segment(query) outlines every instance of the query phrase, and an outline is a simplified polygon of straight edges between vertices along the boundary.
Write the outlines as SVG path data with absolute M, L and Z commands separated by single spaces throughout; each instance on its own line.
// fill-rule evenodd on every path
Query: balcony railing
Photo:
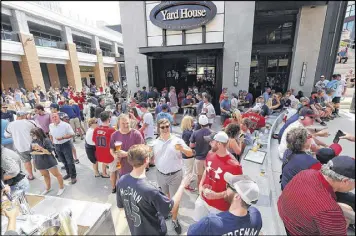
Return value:
M 35 44 L 35 45 L 45 47 L 57 48 L 59 49 L 66 50 L 66 44 L 63 42 L 58 41 L 54 41 L 38 37 L 34 36 Z
M 114 52 L 102 51 L 102 55 L 104 56 L 111 57 L 115 57 L 116 55 Z
M 1 39 L 4 40 L 19 42 L 20 42 L 18 34 L 14 32 L 5 31 L 1 31 Z
M 93 48 L 83 47 L 77 45 L 76 50 L 77 48 L 77 52 L 88 53 L 88 54 L 92 54 L 96 55 L 96 49 Z

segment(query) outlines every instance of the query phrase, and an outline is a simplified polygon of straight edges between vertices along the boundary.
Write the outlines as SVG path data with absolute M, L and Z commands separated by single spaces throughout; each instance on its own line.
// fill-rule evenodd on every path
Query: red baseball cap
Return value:
M 330 145 L 329 148 L 333 149 L 335 154 L 335 156 L 340 156 L 338 155 L 342 152 L 342 148 L 341 145 L 337 143 L 334 143 Z

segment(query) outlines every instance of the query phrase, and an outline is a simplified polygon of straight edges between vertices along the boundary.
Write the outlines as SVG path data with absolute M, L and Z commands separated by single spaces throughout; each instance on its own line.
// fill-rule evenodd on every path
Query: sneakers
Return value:
M 77 179 L 76 178 L 72 178 L 71 181 L 71 183 L 72 185 L 76 183 L 77 181 Z
M 57 196 L 58 196 L 62 195 L 65 189 L 63 186 L 63 189 L 59 189 L 59 192 L 58 190 Z
M 49 189 L 44 191 L 40 194 L 42 195 L 45 195 L 51 191 L 51 189 Z
M 63 180 L 66 180 L 70 178 L 70 176 L 69 175 L 65 175 L 64 177 L 63 175 Z
M 176 220 L 172 220 L 173 225 L 174 229 L 175 230 L 177 234 L 181 234 L 182 230 L 181 225 L 179 223 L 178 219 Z
M 116 186 L 113 190 L 112 188 L 112 194 L 115 194 L 116 192 Z
M 79 164 L 79 162 L 80 164 L 79 159 L 76 159 L 74 160 L 75 164 Z
M 326 126 L 328 125 L 323 121 L 319 123 L 321 124 L 319 125 Z

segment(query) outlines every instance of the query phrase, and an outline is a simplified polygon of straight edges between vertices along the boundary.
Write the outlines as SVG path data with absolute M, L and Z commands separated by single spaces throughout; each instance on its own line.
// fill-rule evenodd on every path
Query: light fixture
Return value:
M 139 77 L 139 73 L 138 66 L 135 66 L 135 73 L 136 83 L 136 87 L 140 87 Z
M 234 71 L 234 85 L 235 87 L 238 86 L 239 71 L 239 62 L 235 62 Z
M 301 86 L 304 86 L 306 76 L 307 68 L 307 62 L 303 62 L 302 70 L 301 74 L 300 83 Z

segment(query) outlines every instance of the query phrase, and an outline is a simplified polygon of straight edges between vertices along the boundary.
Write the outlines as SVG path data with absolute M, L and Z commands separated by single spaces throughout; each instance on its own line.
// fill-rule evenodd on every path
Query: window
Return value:
M 253 44 L 255 45 L 272 44 L 290 44 L 290 46 L 293 42 L 294 22 L 286 22 L 284 23 L 275 23 L 256 25 L 254 27 Z
M 351 3 L 351 5 L 349 1 L 349 4 L 348 4 L 345 17 L 347 17 L 354 16 L 355 14 L 355 4 L 352 4 L 352 1 Z

